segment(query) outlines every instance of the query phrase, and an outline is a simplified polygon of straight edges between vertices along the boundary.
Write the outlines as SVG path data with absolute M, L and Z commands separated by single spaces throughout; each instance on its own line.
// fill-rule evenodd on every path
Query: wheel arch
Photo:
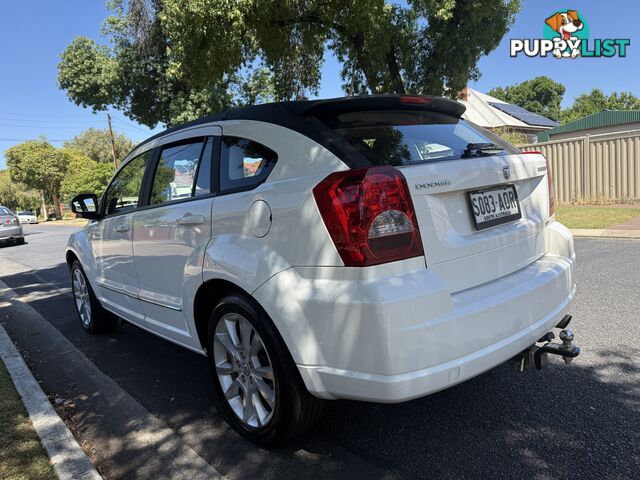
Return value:
M 68 249 L 65 253 L 65 257 L 68 267 L 71 267 L 72 263 L 76 260 L 80 261 L 79 260 L 79 258 L 73 250 Z
M 231 281 L 219 278 L 213 278 L 202 283 L 198 289 L 194 298 L 193 309 L 194 321 L 199 342 L 203 349 L 206 351 L 208 326 L 212 310 L 222 298 L 232 293 L 240 293 L 250 298 L 259 305 L 259 303 L 245 290 Z

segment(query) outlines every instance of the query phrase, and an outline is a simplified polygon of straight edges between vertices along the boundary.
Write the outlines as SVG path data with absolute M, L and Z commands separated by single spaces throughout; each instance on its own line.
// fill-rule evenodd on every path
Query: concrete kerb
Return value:
M 570 229 L 574 237 L 588 237 L 611 238 L 623 238 L 640 239 L 640 230 L 630 230 L 608 229 Z
M 34 428 L 37 433 L 55 471 L 60 480 L 101 480 L 100 476 L 71 433 L 64 422 L 59 417 L 3 327 L 0 324 L 0 355 L 12 379 L 16 389 L 20 396 Z

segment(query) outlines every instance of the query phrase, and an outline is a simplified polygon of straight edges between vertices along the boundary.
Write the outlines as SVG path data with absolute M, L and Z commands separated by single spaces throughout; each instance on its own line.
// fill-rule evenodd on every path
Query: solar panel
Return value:
M 529 125 L 538 126 L 545 126 L 554 127 L 559 125 L 558 123 L 543 116 L 531 112 L 519 106 L 511 104 L 495 102 L 488 102 L 491 106 Z

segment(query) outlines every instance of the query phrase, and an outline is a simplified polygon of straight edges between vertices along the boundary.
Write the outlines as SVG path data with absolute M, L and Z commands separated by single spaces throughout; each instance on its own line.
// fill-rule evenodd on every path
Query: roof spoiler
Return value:
M 339 114 L 354 111 L 359 111 L 387 109 L 400 110 L 421 110 L 432 111 L 447 114 L 458 118 L 465 112 L 466 108 L 462 103 L 442 97 L 434 96 L 400 95 L 372 95 L 370 96 L 344 97 L 304 102 L 291 102 L 288 106 L 298 114 L 308 116 L 321 116 L 327 114 Z

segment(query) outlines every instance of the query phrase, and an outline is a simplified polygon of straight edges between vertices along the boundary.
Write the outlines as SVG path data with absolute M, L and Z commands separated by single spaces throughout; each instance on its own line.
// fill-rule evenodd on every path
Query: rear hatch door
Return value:
M 486 283 L 522 268 L 545 254 L 545 226 L 549 220 L 548 193 L 545 158 L 538 154 L 524 154 L 495 135 L 462 119 L 451 111 L 374 109 L 363 111 L 338 112 L 322 120 L 367 161 L 367 166 L 390 165 L 400 169 L 406 178 L 411 193 L 423 243 L 427 268 L 435 270 L 452 293 Z

